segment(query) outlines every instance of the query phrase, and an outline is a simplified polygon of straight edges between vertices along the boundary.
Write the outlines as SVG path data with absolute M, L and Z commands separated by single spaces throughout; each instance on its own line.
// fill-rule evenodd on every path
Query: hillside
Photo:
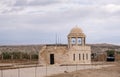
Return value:
M 108 44 L 105 43 L 101 44 L 88 44 L 91 46 L 92 52 L 93 53 L 103 53 L 104 51 L 111 50 L 120 51 L 120 46 L 118 45 Z
M 20 52 L 33 53 L 38 53 L 44 45 L 3 45 L 5 46 L 0 46 L 0 53 L 3 52 Z M 111 44 L 107 44 L 103 43 L 104 44 L 86 44 L 90 46 L 91 46 L 92 52 L 93 53 L 103 53 L 104 51 L 112 49 L 113 50 L 120 51 L 120 46 Z M 61 45 L 63 45 L 62 43 Z M 53 45 L 54 45 L 54 44 L 53 43 Z

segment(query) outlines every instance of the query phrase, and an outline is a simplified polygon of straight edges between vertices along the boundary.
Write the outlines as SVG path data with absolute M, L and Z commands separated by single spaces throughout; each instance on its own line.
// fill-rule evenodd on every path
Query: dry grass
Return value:
M 51 76 L 47 76 L 50 77 L 120 77 L 120 63 L 115 63 L 114 62 L 115 66 L 107 67 L 99 69 L 95 69 L 81 70 L 69 73 L 60 74 Z

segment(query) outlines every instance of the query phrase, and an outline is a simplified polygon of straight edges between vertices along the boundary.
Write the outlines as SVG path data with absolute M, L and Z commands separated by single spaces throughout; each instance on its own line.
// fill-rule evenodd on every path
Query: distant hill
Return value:
M 41 50 L 44 45 L 11 45 L 7 46 L 9 45 L 3 45 L 5 46 L 0 46 L 0 53 L 3 52 L 20 52 L 33 53 L 37 53 Z M 86 44 L 90 46 L 91 46 L 92 52 L 93 53 L 103 53 L 107 50 L 111 50 L 112 49 L 113 50 L 120 51 L 120 46 L 116 45 L 103 43 L 104 44 Z M 68 45 L 66 44 L 59 44 L 62 45 Z M 53 43 L 52 45 L 54 45 Z
M 5 46 L 0 46 L 0 53 L 3 52 L 20 52 L 33 53 L 38 53 L 43 46 L 44 45 L 11 45 L 7 46 L 9 45 L 3 45 Z
M 102 44 L 88 44 L 91 46 L 92 52 L 93 53 L 103 53 L 108 50 L 111 50 L 120 51 L 120 46 L 119 45 L 109 44 L 104 43 Z
M 110 47 L 112 46 L 117 47 L 117 46 L 120 47 L 119 45 L 110 44 L 104 43 L 100 43 L 102 44 L 89 44 L 87 45 L 95 46 L 99 46 Z

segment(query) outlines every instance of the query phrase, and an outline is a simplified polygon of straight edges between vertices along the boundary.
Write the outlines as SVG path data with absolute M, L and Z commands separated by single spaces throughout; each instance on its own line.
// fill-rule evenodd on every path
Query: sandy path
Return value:
M 120 64 L 115 64 L 117 65 L 109 67 L 105 67 L 98 69 L 89 69 L 76 71 L 69 73 L 65 73 L 51 76 L 48 77 L 120 77 Z
M 92 69 L 96 68 L 97 69 L 102 68 L 100 67 L 105 67 L 114 66 L 112 65 L 80 65 L 78 66 L 54 66 L 40 67 L 34 68 L 36 67 L 24 68 L 16 69 L 12 69 L 0 71 L 0 77 L 42 77 L 49 76 L 55 74 L 64 73 L 64 71 L 71 72 L 79 70 Z M 60 77 L 62 77 L 61 75 Z M 74 77 L 73 75 L 72 77 Z

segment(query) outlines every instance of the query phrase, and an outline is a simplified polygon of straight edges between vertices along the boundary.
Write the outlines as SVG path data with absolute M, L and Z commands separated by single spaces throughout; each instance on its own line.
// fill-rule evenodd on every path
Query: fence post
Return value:
M 3 70 L 1 68 L 1 77 L 3 77 Z
M 18 66 L 18 77 L 20 77 L 20 68 Z
M 68 64 L 66 64 L 66 73 L 68 70 Z
M 35 77 L 37 77 L 37 74 L 36 76 L 37 72 L 37 64 L 36 62 L 35 69 Z
M 46 64 L 46 77 L 47 77 L 47 62 Z

